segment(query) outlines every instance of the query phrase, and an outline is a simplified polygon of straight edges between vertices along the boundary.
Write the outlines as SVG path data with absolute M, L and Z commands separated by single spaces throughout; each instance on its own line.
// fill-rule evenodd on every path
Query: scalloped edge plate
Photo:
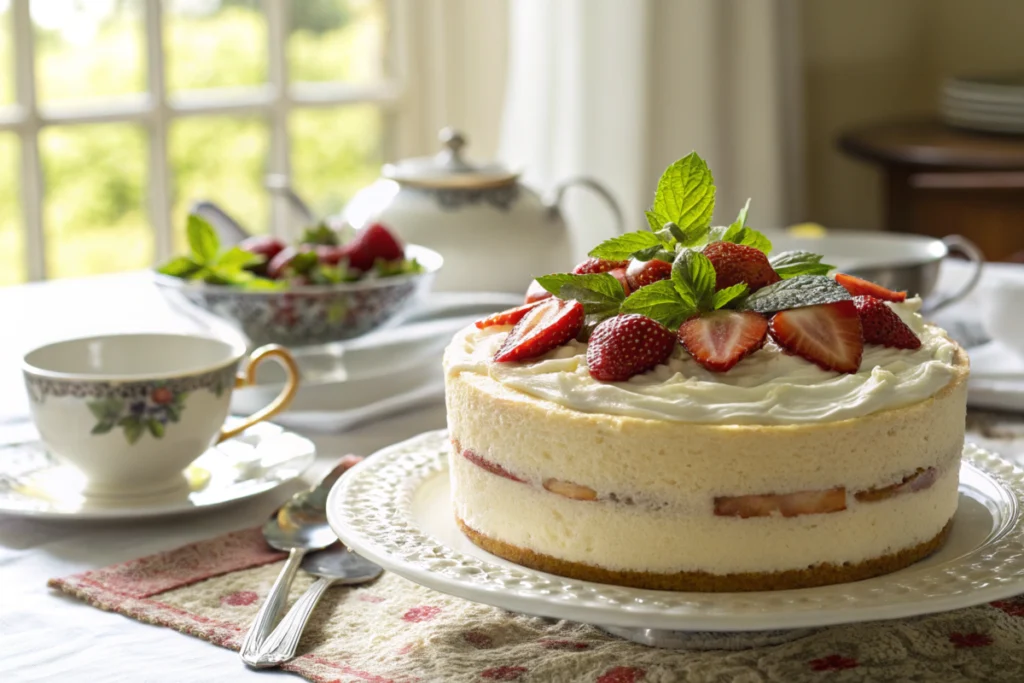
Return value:
M 970 444 L 965 445 L 960 477 L 960 504 L 949 540 L 939 552 L 906 569 L 869 580 L 801 590 L 737 593 L 693 593 L 644 590 L 580 581 L 536 571 L 502 560 L 473 545 L 456 527 L 448 496 L 448 434 L 444 430 L 428 432 L 382 450 L 355 467 L 333 488 L 328 501 L 328 520 L 340 539 L 354 551 L 407 579 L 448 594 L 518 612 L 606 626 L 699 631 L 740 631 L 798 628 L 907 617 L 973 606 L 1024 592 L 1024 527 L 1020 512 L 1024 502 L 1024 472 L 1007 461 Z

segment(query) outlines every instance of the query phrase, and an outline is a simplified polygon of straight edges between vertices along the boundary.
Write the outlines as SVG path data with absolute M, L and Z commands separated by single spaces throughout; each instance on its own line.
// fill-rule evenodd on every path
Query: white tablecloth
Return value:
M 103 612 L 46 588 L 46 580 L 146 555 L 239 528 L 256 525 L 300 486 L 297 482 L 238 505 L 210 513 L 138 523 L 128 521 L 97 524 L 41 522 L 0 517 L 0 681 L 132 682 L 137 683 L 299 679 L 291 674 L 246 671 L 236 654 L 171 630 L 146 625 L 116 614 Z M 196 323 L 176 316 L 142 275 L 132 274 L 0 289 L 0 423 L 28 411 L 18 364 L 24 350 L 55 339 L 112 331 L 196 329 Z M 384 446 L 445 424 L 444 406 L 436 403 L 401 416 L 379 421 L 340 435 L 311 435 L 318 448 L 318 460 L 304 478 L 311 483 L 344 453 L 368 454 Z

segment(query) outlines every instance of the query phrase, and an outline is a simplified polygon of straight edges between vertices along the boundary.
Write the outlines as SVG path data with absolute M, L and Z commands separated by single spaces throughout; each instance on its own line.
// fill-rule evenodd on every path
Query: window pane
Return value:
M 19 198 L 19 175 L 18 171 L 19 153 L 17 136 L 10 133 L 0 133 L 0 286 L 22 282 L 26 279 L 24 246 Z
M 145 208 L 147 173 L 146 136 L 140 127 L 128 124 L 94 124 L 48 128 L 41 133 L 40 143 L 45 185 L 44 217 L 48 275 L 52 277 L 70 277 L 143 268 L 153 263 L 154 239 Z
M 292 12 L 292 27 L 287 46 L 291 81 L 334 81 L 363 83 L 383 80 L 385 73 L 387 30 L 387 14 L 384 0 L 307 0 L 288 4 Z
M 294 185 L 298 192 L 313 204 L 319 214 L 325 215 L 339 211 L 355 192 L 371 183 L 379 176 L 382 156 L 382 113 L 378 107 L 371 105 L 353 105 L 335 108 L 298 110 L 292 113 L 289 126 L 292 143 L 291 160 Z
M 15 87 L 13 63 L 14 48 L 13 43 L 13 32 L 11 28 L 11 21 L 10 0 L 0 0 L 0 105 L 13 103 L 15 96 Z
M 267 25 L 258 0 L 173 0 L 166 2 L 165 33 L 167 64 L 167 84 L 170 91 L 255 85 L 264 83 L 267 78 Z
M 187 248 L 185 230 L 187 211 L 195 201 L 203 199 L 215 201 L 251 233 L 262 233 L 268 230 L 269 197 L 263 187 L 269 141 L 268 127 L 262 118 L 218 117 L 191 117 L 176 121 L 170 130 L 169 150 L 174 178 L 174 195 L 173 222 L 175 249 L 181 251 Z
M 37 59 L 36 84 L 40 101 L 44 103 L 92 99 L 106 96 L 138 93 L 145 90 L 145 51 L 141 0 L 33 0 L 30 6 L 35 32 Z

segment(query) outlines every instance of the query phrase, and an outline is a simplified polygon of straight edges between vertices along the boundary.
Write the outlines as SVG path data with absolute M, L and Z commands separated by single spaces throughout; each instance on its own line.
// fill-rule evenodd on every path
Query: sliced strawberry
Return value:
M 374 223 L 360 230 L 352 240 L 341 247 L 348 259 L 349 266 L 354 269 L 366 272 L 372 268 L 376 260 L 392 261 L 404 258 L 404 249 L 402 245 L 388 229 L 379 223 Z
M 905 477 L 899 482 L 886 487 L 874 488 L 856 492 L 854 496 L 858 502 L 874 502 L 887 499 L 899 494 L 915 492 L 929 488 L 937 479 L 937 470 L 933 467 L 919 468 L 913 473 Z
M 702 314 L 683 323 L 678 334 L 680 342 L 700 365 L 713 372 L 725 372 L 737 364 L 740 360 L 763 346 L 768 332 L 768 321 L 763 316 L 749 311 L 743 312 L 727 310 L 721 310 Z
M 472 463 L 493 474 L 517 482 L 524 483 L 524 480 L 516 476 L 501 466 L 497 464 L 485 459 L 469 449 L 462 451 L 463 456 Z
M 550 478 L 543 481 L 543 487 L 550 492 L 575 500 L 586 501 L 592 501 L 597 499 L 597 493 L 591 488 L 571 482 Z
M 632 291 L 648 285 L 671 277 L 672 264 L 658 259 L 652 259 L 648 261 L 632 260 L 626 269 L 625 274 Z
M 872 282 L 847 274 L 839 273 L 835 275 L 835 280 L 841 285 L 853 296 L 865 295 L 874 297 L 885 301 L 896 302 L 902 302 L 906 300 L 907 295 L 907 291 L 894 291 Z
M 511 362 L 525 360 L 539 356 L 566 343 L 577 335 L 583 325 L 584 315 L 583 305 L 576 300 L 564 301 L 555 297 L 543 301 L 531 309 L 516 323 L 494 358 L 494 362 Z
M 624 381 L 635 375 L 645 372 L 664 362 L 672 352 L 676 339 L 675 335 L 664 326 L 648 317 L 636 314 L 621 314 L 601 322 L 594 330 L 587 349 L 587 362 L 591 376 L 600 381 Z
M 846 300 L 828 304 L 822 304 L 787 310 L 776 313 L 769 322 L 769 330 L 773 339 L 785 350 L 816 364 L 825 370 L 855 374 L 859 368 L 863 352 L 863 342 L 860 318 L 852 301 Z
M 751 292 L 780 281 L 781 277 L 772 268 L 767 256 L 759 250 L 749 246 L 726 242 L 713 242 L 703 249 L 703 254 L 711 261 L 716 273 L 716 289 L 720 290 L 742 282 L 747 284 Z
M 620 268 L 626 268 L 628 265 L 628 261 L 615 261 L 607 260 L 591 257 L 577 265 L 572 271 L 573 274 L 586 274 L 605 273 Z
M 921 342 L 915 334 L 883 300 L 872 296 L 862 295 L 854 297 L 853 302 L 860 317 L 863 333 L 863 339 L 867 343 L 902 349 L 916 349 L 921 346 Z
M 476 321 L 475 326 L 479 329 L 484 329 L 491 326 L 508 325 L 514 325 L 520 321 L 527 313 L 538 305 L 541 301 L 534 301 L 534 302 L 500 312 L 483 319 Z
M 524 303 L 532 303 L 553 297 L 553 294 L 545 289 L 535 280 L 532 280 L 526 292 L 524 299 Z
M 770 516 L 777 514 L 786 517 L 810 514 L 822 514 L 842 511 L 846 509 L 846 492 L 842 486 L 833 489 L 814 491 L 802 491 L 786 494 L 775 494 L 716 497 L 714 501 L 714 515 L 719 516 L 731 516 L 745 518 Z

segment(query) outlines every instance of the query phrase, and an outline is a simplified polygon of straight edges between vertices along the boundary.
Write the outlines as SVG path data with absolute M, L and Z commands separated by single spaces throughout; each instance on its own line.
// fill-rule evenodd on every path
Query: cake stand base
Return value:
M 806 629 L 722 632 L 706 631 L 683 631 L 605 626 L 597 627 L 612 635 L 647 646 L 670 649 L 697 650 L 741 650 L 775 645 L 799 639 L 810 635 L 821 629 Z

